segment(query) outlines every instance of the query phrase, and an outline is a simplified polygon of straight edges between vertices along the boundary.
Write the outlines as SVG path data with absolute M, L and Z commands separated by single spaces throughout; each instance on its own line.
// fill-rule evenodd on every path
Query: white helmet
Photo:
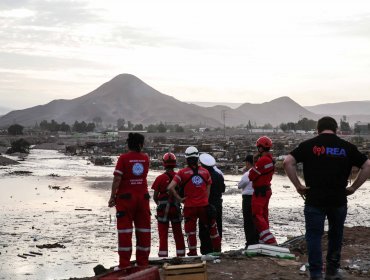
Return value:
M 199 157 L 199 159 L 201 163 L 202 164 L 206 166 L 213 167 L 211 166 L 215 166 L 216 162 L 215 158 L 211 155 L 207 153 L 202 153 Z
M 185 158 L 194 157 L 198 158 L 199 157 L 199 153 L 197 148 L 193 146 L 188 147 L 185 151 Z

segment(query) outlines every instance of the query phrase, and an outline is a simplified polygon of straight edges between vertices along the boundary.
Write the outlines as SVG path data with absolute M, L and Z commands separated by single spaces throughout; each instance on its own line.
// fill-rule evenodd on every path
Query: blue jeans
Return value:
M 330 274 L 334 274 L 340 266 L 341 251 L 343 235 L 343 228 L 347 213 L 347 205 L 339 207 L 317 207 L 306 205 L 304 209 L 306 229 L 306 233 L 305 235 L 308 252 L 308 258 L 310 274 L 311 277 L 317 277 L 322 275 L 322 265 L 323 267 L 321 242 L 324 231 L 324 224 L 327 216 L 329 226 L 328 235 L 328 247 L 326 259 L 326 272 Z

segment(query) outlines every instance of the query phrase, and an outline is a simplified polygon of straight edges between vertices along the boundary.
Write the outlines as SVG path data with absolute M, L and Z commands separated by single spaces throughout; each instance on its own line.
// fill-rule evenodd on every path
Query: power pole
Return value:
M 226 111 L 228 110 L 222 110 L 221 114 L 222 112 L 222 116 L 224 127 L 224 138 L 226 138 L 226 127 L 225 123 L 226 119 Z

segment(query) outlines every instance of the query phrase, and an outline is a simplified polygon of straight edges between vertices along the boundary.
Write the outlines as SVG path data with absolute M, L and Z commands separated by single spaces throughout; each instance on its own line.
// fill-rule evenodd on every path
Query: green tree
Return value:
M 132 130 L 133 127 L 133 123 L 130 121 L 127 122 L 128 130 Z
M 158 132 L 163 133 L 165 133 L 167 130 L 166 126 L 161 122 L 161 123 L 157 126 Z
M 144 129 L 142 124 L 137 124 L 133 126 L 133 130 L 143 130 Z
M 147 132 L 149 133 L 153 133 L 157 132 L 157 127 L 155 125 L 151 124 L 147 127 Z
M 280 129 L 284 132 L 286 132 L 288 129 L 288 125 L 285 123 L 281 123 L 280 125 Z
M 95 129 L 95 124 L 93 123 L 88 123 L 86 127 L 86 132 L 93 132 Z
M 23 133 L 23 128 L 24 128 L 23 126 L 18 124 L 15 124 L 8 127 L 8 134 L 13 135 L 22 135 Z
M 17 153 L 15 152 L 24 153 L 29 153 L 30 143 L 22 138 L 17 140 L 11 143 L 11 148 L 10 148 L 5 152 L 8 154 Z

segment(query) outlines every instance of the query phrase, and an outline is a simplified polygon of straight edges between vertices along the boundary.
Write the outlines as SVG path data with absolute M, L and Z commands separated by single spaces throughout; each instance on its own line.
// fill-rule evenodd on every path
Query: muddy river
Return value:
M 66 279 L 73 277 L 93 276 L 93 267 L 99 264 L 109 267 L 117 264 L 117 238 L 114 219 L 110 219 L 110 212 L 107 206 L 114 166 L 97 167 L 90 164 L 85 157 L 70 157 L 52 150 L 32 150 L 30 155 L 20 165 L 0 167 L 0 279 Z M 300 235 L 304 233 L 304 221 L 302 213 L 303 200 L 295 191 L 288 179 L 284 176 L 275 175 L 273 181 L 273 195 L 270 202 L 270 220 L 271 227 L 279 242 L 283 242 L 290 236 Z M 240 176 L 226 175 L 227 192 L 224 196 L 224 216 L 223 250 L 238 249 L 243 247 L 245 242 L 242 223 L 241 196 L 236 186 Z M 347 226 L 361 225 L 370 227 L 370 182 L 368 181 L 354 196 L 350 197 Z M 156 258 L 158 245 L 158 235 L 156 229 L 156 221 L 152 218 L 152 247 L 151 256 Z M 149 186 L 160 172 L 151 170 L 148 177 Z M 37 248 L 43 245 L 56 243 L 61 246 L 53 248 Z M 175 256 L 172 236 L 170 236 L 170 255 Z M 155 205 L 151 201 L 151 210 L 155 211 Z

